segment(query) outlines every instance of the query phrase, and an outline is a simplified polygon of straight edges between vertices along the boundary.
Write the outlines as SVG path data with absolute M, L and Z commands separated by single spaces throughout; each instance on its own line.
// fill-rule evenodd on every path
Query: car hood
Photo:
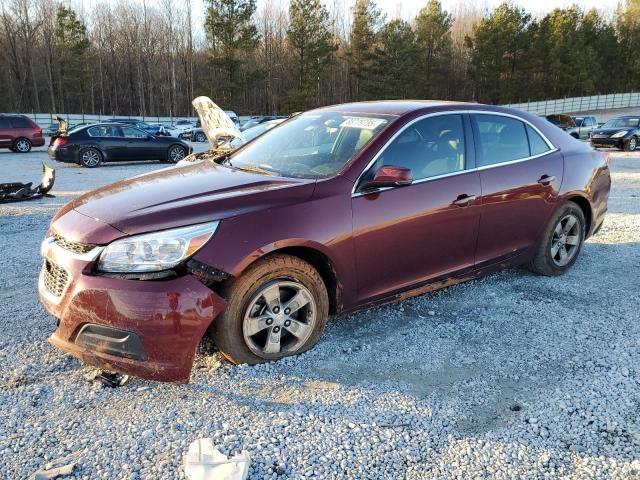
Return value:
M 302 201 L 312 195 L 315 184 L 315 180 L 285 178 L 246 172 L 221 166 L 211 161 L 178 168 L 169 168 L 118 182 L 87 193 L 72 202 L 71 208 L 83 215 L 109 225 L 126 234 L 134 234 L 200 223 L 232 217 L 259 210 Z
M 205 96 L 200 96 L 193 100 L 192 104 L 197 112 L 200 119 L 200 124 L 202 129 L 207 137 L 211 148 L 216 148 L 219 144 L 221 139 L 232 139 L 236 137 L 241 138 L 237 125 L 232 121 L 226 113 L 209 98 Z
M 620 131 L 629 131 L 634 129 L 630 127 L 615 127 L 613 128 L 598 128 L 596 129 L 591 133 L 596 134 L 613 134 Z

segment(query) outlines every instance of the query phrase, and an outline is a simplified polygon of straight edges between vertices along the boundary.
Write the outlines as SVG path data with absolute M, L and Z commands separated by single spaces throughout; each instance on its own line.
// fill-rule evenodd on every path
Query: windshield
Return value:
M 581 127 L 583 125 L 584 119 L 583 117 L 572 117 L 577 127 Z
M 617 118 L 608 121 L 602 125 L 602 128 L 621 128 L 619 127 L 628 128 L 633 128 L 637 127 L 640 123 L 640 118 Z
M 383 115 L 370 115 L 328 112 L 310 112 L 298 116 L 259 136 L 245 147 L 230 156 L 229 163 L 236 168 L 258 169 L 268 173 L 287 177 L 310 178 L 326 178 L 336 174 L 369 142 L 391 121 L 392 117 Z

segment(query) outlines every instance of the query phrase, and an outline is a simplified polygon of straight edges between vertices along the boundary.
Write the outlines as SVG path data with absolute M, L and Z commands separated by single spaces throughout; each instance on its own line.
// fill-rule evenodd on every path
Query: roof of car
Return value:
M 439 107 L 443 107 L 460 106 L 466 108 L 479 104 L 473 103 L 449 101 L 431 100 L 384 100 L 382 101 L 373 101 L 346 103 L 320 108 L 323 110 L 329 110 L 354 113 L 385 114 L 392 115 L 403 115 L 418 110 L 422 110 L 427 108 L 431 108 L 435 110 Z

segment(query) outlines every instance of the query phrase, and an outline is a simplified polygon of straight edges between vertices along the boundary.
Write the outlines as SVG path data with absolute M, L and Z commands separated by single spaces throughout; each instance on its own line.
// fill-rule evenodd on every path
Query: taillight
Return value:
M 40 128 L 36 128 L 35 131 L 35 137 L 41 137 L 42 135 L 42 129 Z
M 66 138 L 62 137 L 58 137 L 54 140 L 53 145 L 56 146 L 62 146 L 68 143 L 68 141 Z

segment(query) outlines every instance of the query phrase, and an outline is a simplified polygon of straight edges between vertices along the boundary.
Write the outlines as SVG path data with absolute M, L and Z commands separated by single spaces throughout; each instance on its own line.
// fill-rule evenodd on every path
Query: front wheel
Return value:
M 624 151 L 631 152 L 635 151 L 637 147 L 638 142 L 637 137 L 633 136 L 627 140 L 624 145 Z
M 167 157 L 170 162 L 176 163 L 185 158 L 187 153 L 185 147 L 178 145 L 174 145 L 168 150 Z
M 586 235 L 585 220 L 584 214 L 579 206 L 569 201 L 562 205 L 554 214 L 540 240 L 534 257 L 528 266 L 531 271 L 538 274 L 548 276 L 557 276 L 565 273 L 576 262 Z
M 214 321 L 212 335 L 215 343 L 225 357 L 235 364 L 245 363 L 252 364 L 260 363 L 302 353 L 314 346 L 322 334 L 328 317 L 328 294 L 322 278 L 312 266 L 299 258 L 286 255 L 274 254 L 255 263 L 226 289 L 224 297 L 229 301 L 226 310 Z

